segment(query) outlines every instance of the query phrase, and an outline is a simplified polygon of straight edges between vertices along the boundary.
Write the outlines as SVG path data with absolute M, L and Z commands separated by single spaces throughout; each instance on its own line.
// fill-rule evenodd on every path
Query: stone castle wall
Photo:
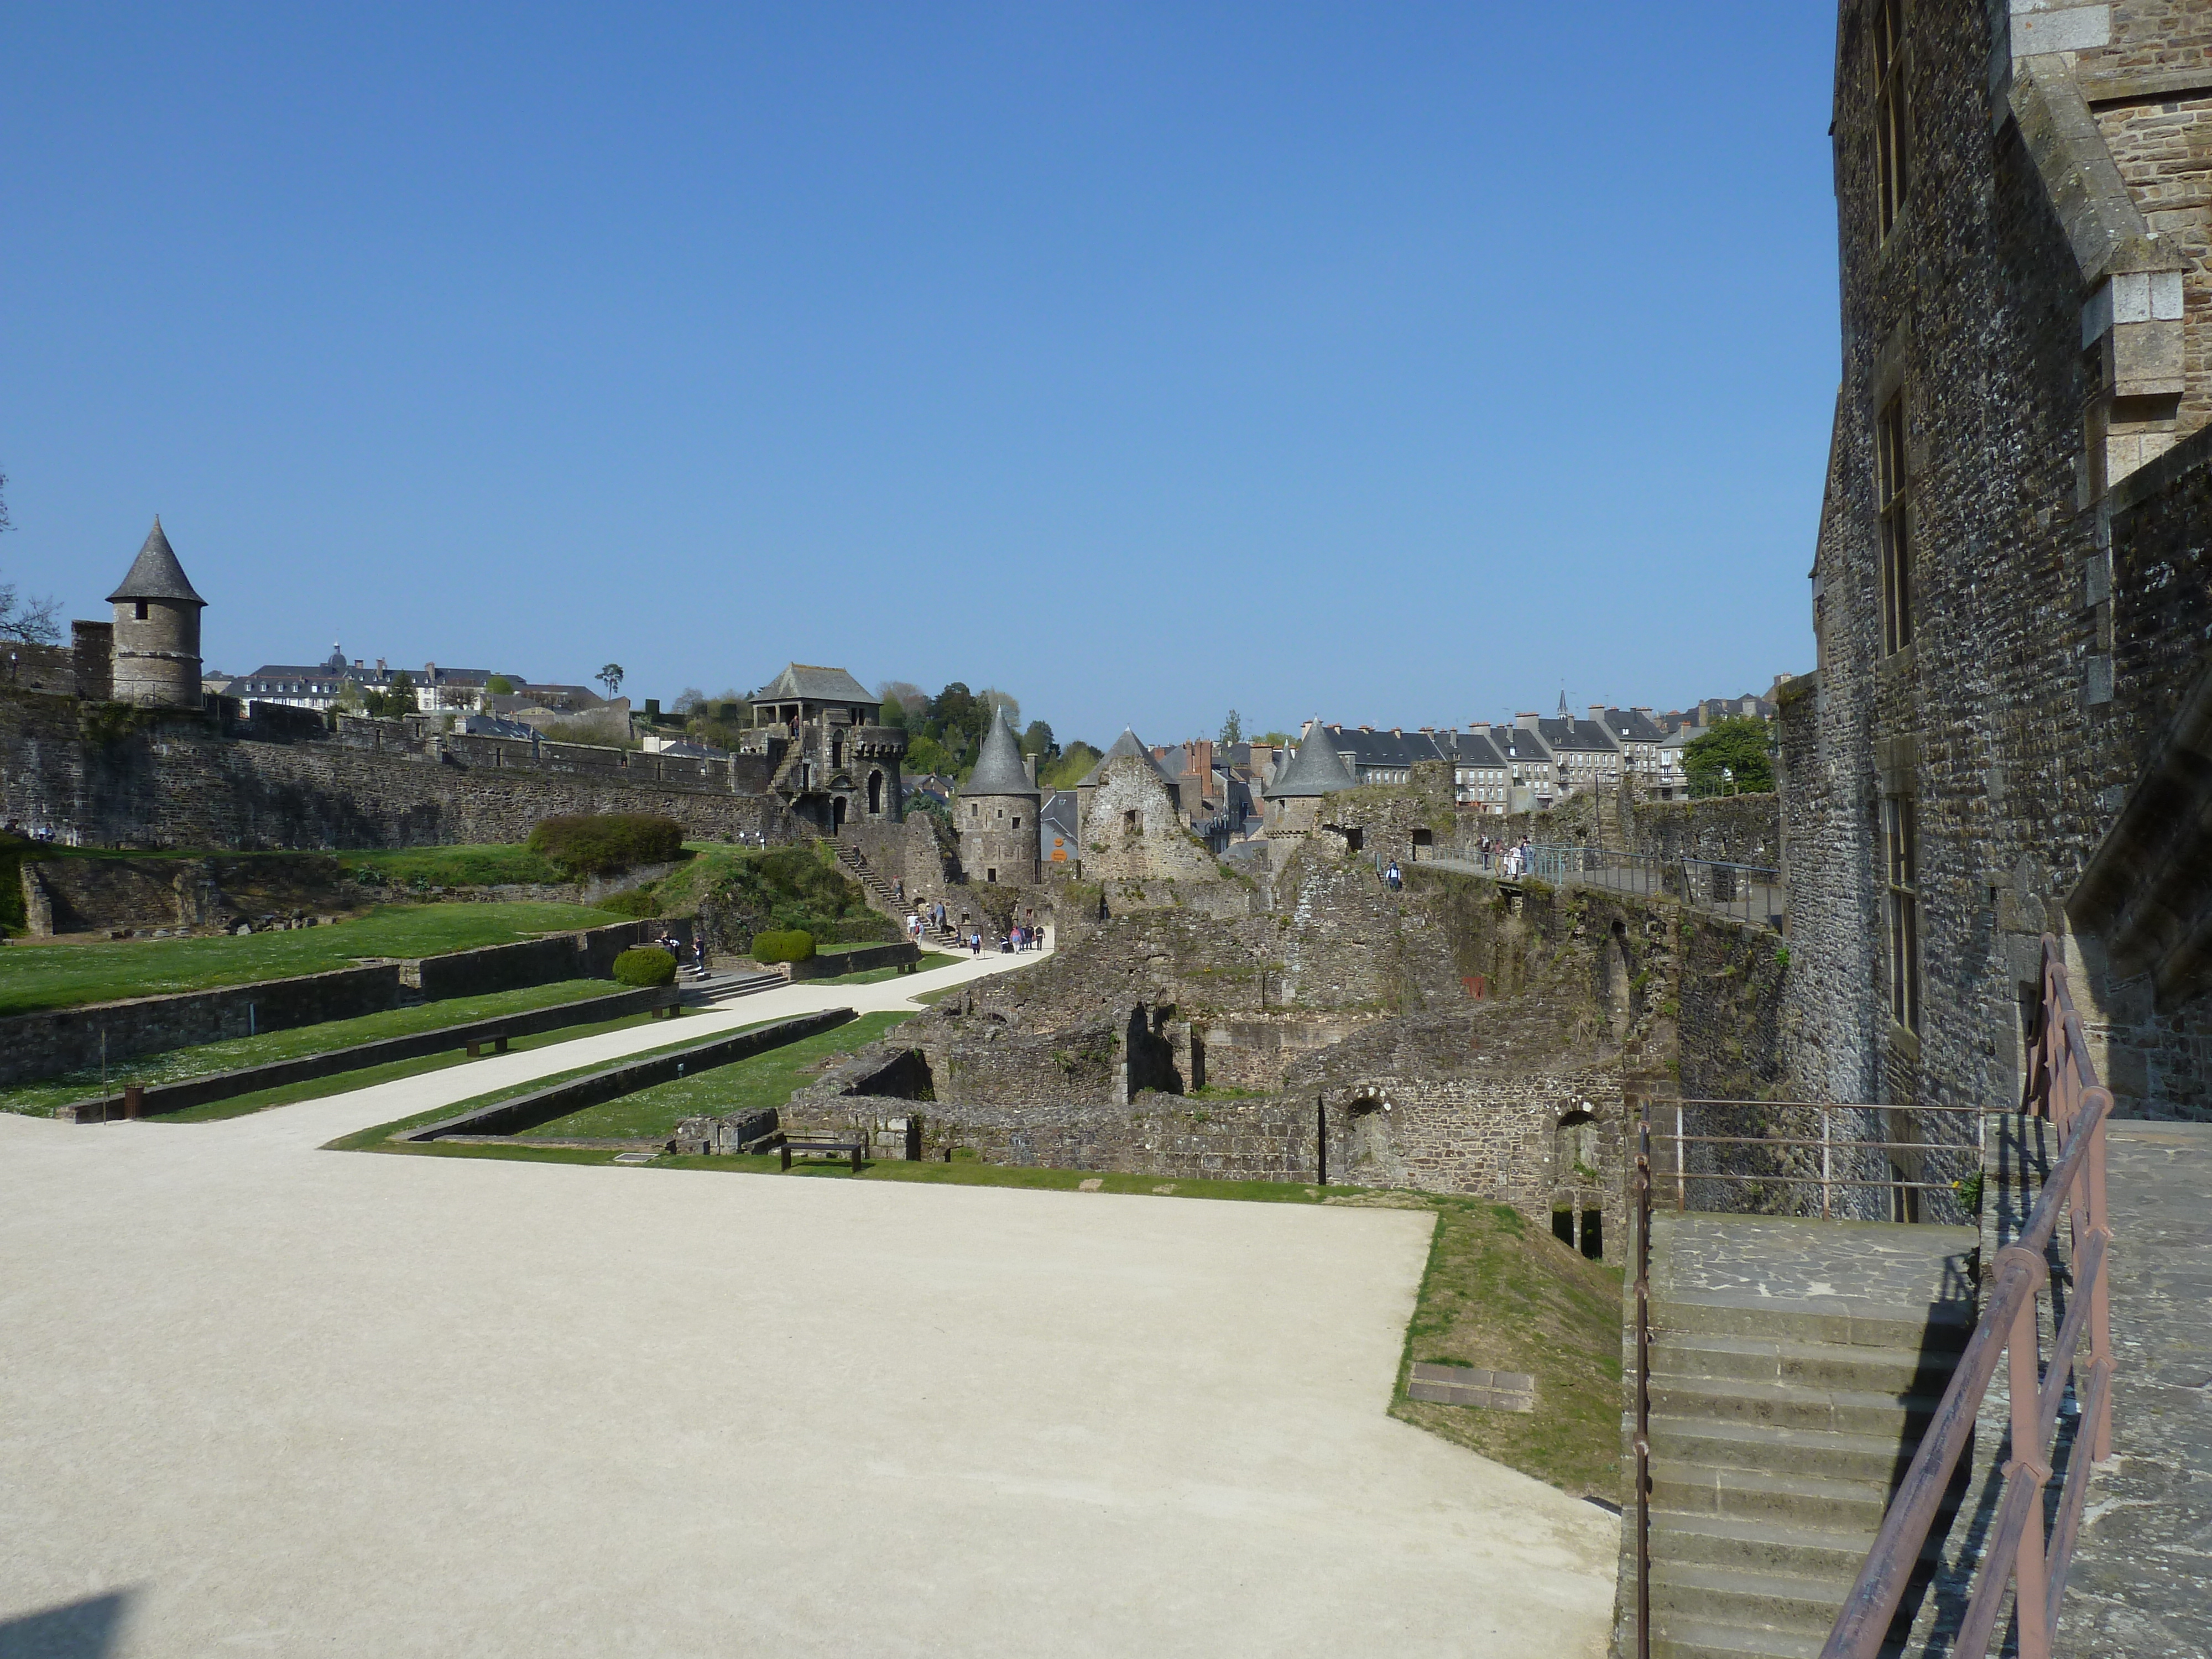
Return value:
M 64 698 L 0 694 L 0 817 L 58 829 L 82 844 L 253 849 L 358 848 L 522 841 L 542 817 L 620 811 L 665 814 L 697 838 L 790 837 L 789 817 L 779 799 L 766 793 L 765 763 L 742 756 L 726 763 L 674 760 L 621 750 L 480 738 L 411 738 L 396 722 L 343 720 L 337 740 L 280 742 L 230 736 L 213 720 L 126 712 L 103 727 L 106 708 Z

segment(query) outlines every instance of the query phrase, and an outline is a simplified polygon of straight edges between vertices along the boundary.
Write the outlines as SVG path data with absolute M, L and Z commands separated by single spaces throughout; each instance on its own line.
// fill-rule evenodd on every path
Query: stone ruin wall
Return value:
M 392 721 L 345 721 L 337 741 L 258 741 L 227 736 L 210 718 L 165 718 L 59 697 L 0 693 L 0 817 L 75 829 L 82 843 L 150 848 L 331 848 L 522 842 L 542 817 L 624 811 L 667 815 L 700 839 L 792 838 L 790 819 L 781 799 L 767 793 L 762 764 L 664 762 L 654 757 L 565 744 L 539 744 L 491 739 L 410 738 Z

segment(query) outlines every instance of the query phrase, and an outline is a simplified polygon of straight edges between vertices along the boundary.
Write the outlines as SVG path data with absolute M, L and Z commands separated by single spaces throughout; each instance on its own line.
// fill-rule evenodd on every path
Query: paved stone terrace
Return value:
M 2069 1583 L 2057 1649 L 2063 1654 L 2206 1659 L 2212 1655 L 2212 1124 L 2130 1121 L 2110 1126 L 2107 1180 L 2114 1231 L 2112 1304 L 2115 1356 L 2115 1462 L 2094 1474 L 2085 1524 Z
M 1820 1316 L 1835 1322 L 1825 1340 L 1854 1340 L 1851 1326 L 1875 1321 L 1885 1326 L 1919 1310 L 1939 1322 L 1971 1323 L 1974 1316 L 1967 1260 L 1977 1242 L 1972 1230 L 1964 1228 L 1709 1214 L 1669 1214 L 1665 1228 L 1654 1224 L 1652 1295 L 1675 1304 Z
M 0 1654 L 641 1655 L 1592 1655 L 1603 1643 L 1618 1533 L 1613 1518 L 1385 1415 L 1430 1220 L 1411 1213 L 320 1152 L 333 1136 L 511 1082 L 667 1041 L 659 1026 L 594 1037 L 220 1123 L 75 1126 L 0 1117 Z M 911 980 L 770 993 L 684 1022 L 693 1033 L 842 1002 L 863 1009 L 1021 960 L 987 957 Z

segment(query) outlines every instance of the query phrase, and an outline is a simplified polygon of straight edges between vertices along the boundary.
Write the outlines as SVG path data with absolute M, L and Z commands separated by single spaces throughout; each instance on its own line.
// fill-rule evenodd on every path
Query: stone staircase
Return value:
M 726 970 L 709 974 L 706 978 L 684 981 L 682 1000 L 685 1006 L 709 1005 L 784 987 L 789 982 L 781 974 L 766 971 L 749 972 Z
M 1652 1263 L 1650 1582 L 1653 1654 L 1663 1659 L 1814 1659 L 1875 1539 L 1891 1493 L 1905 1470 L 1973 1326 L 1966 1263 L 1975 1239 L 1971 1229 L 1662 1212 L 1654 1216 Z M 1620 1652 L 1633 1653 L 1634 1542 L 1626 1528 Z M 1909 1593 L 1899 1626 L 1908 1623 L 1918 1596 Z
M 915 907 L 901 901 L 894 886 L 873 871 L 859 848 L 843 841 L 827 836 L 810 824 L 801 825 L 816 842 L 830 848 L 840 864 L 864 888 L 872 906 L 903 927 Z M 925 919 L 923 938 L 927 944 L 947 949 L 957 949 L 960 942 L 956 929 L 933 926 Z

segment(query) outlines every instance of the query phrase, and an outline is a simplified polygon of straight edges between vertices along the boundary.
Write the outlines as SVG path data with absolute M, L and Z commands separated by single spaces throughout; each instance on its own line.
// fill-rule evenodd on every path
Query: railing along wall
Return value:
M 1668 896 L 1753 924 L 1777 927 L 1784 909 L 1784 891 L 1778 872 L 1773 868 L 1714 860 L 1637 854 L 1578 844 L 1532 844 L 1524 848 L 1510 846 L 1489 851 L 1430 852 L 1427 860 L 1470 865 L 1504 881 L 1528 877 L 1559 885 L 1582 884 L 1645 896 Z M 1412 856 L 1420 860 L 1422 849 L 1415 848 Z
M 2021 1659 L 2047 1659 L 2087 1497 L 2089 1467 L 2111 1457 L 2112 1353 L 2110 1339 L 2105 1133 L 2112 1098 L 2098 1080 L 2056 939 L 2043 938 L 2041 1009 L 2024 1110 L 2053 1122 L 2063 1151 L 2018 1238 L 1998 1252 L 1983 1312 L 1826 1643 L 1820 1659 L 1873 1659 L 1881 1650 L 2000 1361 L 2009 1359 L 2010 1448 L 2002 1508 L 1975 1575 L 1953 1659 L 1984 1659 L 2011 1589 Z M 1985 1109 L 1701 1101 L 1662 1102 L 1638 1097 L 1632 1187 L 1632 1290 L 1636 1352 L 1632 1534 L 1638 1587 L 1635 1626 L 1639 1659 L 1650 1656 L 1650 1231 L 1654 1200 L 1686 1207 L 1697 1182 L 1774 1183 L 1820 1188 L 1821 1216 L 1842 1207 L 1839 1193 L 1876 1187 L 1902 1193 L 1948 1188 L 1948 1182 L 1838 1176 L 1835 1161 L 1899 1152 L 1954 1154 L 1976 1149 L 1964 1143 L 1850 1138 L 1832 1133 L 1830 1114 L 1957 1112 L 1987 1118 Z M 1821 1111 L 1820 1138 L 1688 1134 L 1686 1109 L 1723 1106 Z M 1693 1146 L 1820 1153 L 1820 1170 L 1745 1173 L 1689 1166 Z M 2039 1297 L 2051 1287 L 2049 1255 L 2062 1215 L 2069 1224 L 2070 1295 L 2052 1304 L 2053 1339 L 2046 1364 L 2040 1347 Z M 2062 1413 L 2070 1393 L 2079 1407 L 2063 1484 L 2046 1541 L 2044 1516 Z M 1654 1133 L 1653 1109 L 1674 1109 L 1675 1132 Z
M 2086 1501 L 2090 1466 L 2111 1458 L 2112 1354 L 2110 1336 L 2105 1128 L 2113 1104 L 2095 1072 L 2056 939 L 2043 937 L 2041 1017 L 2032 1061 L 2027 1110 L 2054 1122 L 2063 1152 L 2018 1238 L 1996 1253 L 1994 1282 L 1978 1322 L 1822 1652 L 1822 1659 L 1873 1659 L 1881 1647 L 2001 1359 L 2008 1360 L 2010 1431 L 2003 1504 L 1979 1565 L 1953 1654 L 1959 1659 L 1984 1659 L 2010 1588 L 2021 1659 L 2047 1659 Z M 2063 1309 L 2053 1291 L 2053 1340 L 2046 1365 L 2041 1353 L 2039 1298 L 2051 1286 L 2048 1255 L 2063 1214 L 2070 1225 L 2070 1292 Z M 2044 1512 L 2060 1416 L 2070 1391 L 2079 1408 L 2064 1480 L 2046 1542 Z

